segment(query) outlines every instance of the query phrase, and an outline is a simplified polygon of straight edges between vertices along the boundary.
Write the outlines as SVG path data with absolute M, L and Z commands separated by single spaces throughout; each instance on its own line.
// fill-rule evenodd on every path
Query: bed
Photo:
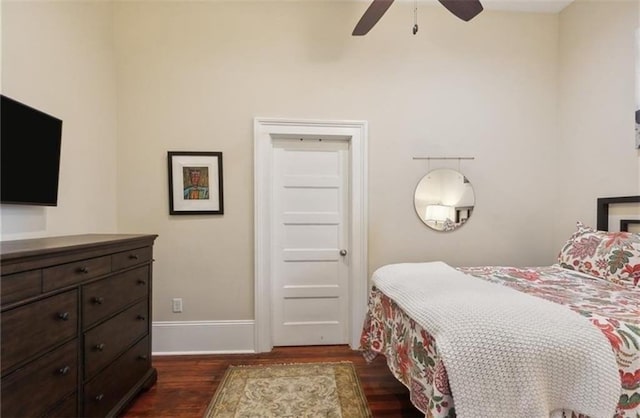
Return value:
M 517 295 L 523 298 L 520 303 L 544 304 L 544 312 L 553 307 L 589 330 L 577 329 L 570 331 L 595 333 L 599 342 L 589 342 L 584 350 L 588 355 L 599 344 L 610 358 L 601 361 L 601 357 L 577 360 L 577 352 L 543 351 L 549 357 L 543 361 L 551 364 L 554 358 L 564 356 L 576 362 L 566 376 L 574 377 L 583 364 L 594 369 L 585 371 L 592 382 L 598 373 L 604 379 L 585 393 L 594 398 L 609 390 L 615 397 L 608 396 L 610 406 L 601 408 L 611 413 L 585 414 L 572 403 L 539 416 L 575 418 L 636 418 L 640 417 L 640 234 L 629 232 L 604 232 L 599 229 L 606 226 L 602 213 L 610 204 L 640 202 L 640 196 L 598 199 L 598 229 L 577 223 L 576 230 L 559 252 L 557 263 L 547 266 L 522 268 L 499 266 L 453 267 L 431 263 L 412 263 L 384 266 L 373 274 L 368 303 L 368 308 L 361 335 L 361 349 L 368 362 L 382 354 L 394 376 L 408 388 L 412 404 L 428 417 L 439 418 L 497 416 L 526 417 L 533 416 L 520 412 L 513 415 L 513 410 L 524 411 L 516 401 L 511 414 L 498 412 L 473 412 L 473 396 L 465 393 L 471 385 L 486 397 L 475 399 L 476 404 L 500 403 L 506 396 L 501 385 L 507 376 L 498 376 L 495 388 L 481 388 L 491 370 L 480 376 L 473 376 L 479 356 L 500 357 L 500 362 L 507 363 L 517 349 L 508 344 L 482 345 L 483 352 L 475 357 L 451 353 L 469 353 L 452 349 L 452 339 L 442 332 L 441 325 L 432 318 L 438 315 L 438 305 L 430 311 L 411 305 L 421 298 L 420 289 L 406 290 L 397 283 L 434 280 L 434 267 L 456 279 L 461 279 L 465 289 L 472 283 L 478 283 L 480 291 L 510 292 L 507 299 Z M 562 385 L 549 378 L 555 383 L 544 395 L 569 392 L 580 385 L 567 379 Z M 499 318 L 487 327 L 493 333 L 502 334 L 502 322 Z M 457 322 L 456 311 L 447 313 L 447 322 Z M 536 378 L 520 378 L 527 384 L 535 384 Z M 545 319 L 555 324 L 549 330 L 563 325 L 553 319 Z M 626 227 L 635 222 L 624 219 L 619 222 Z M 454 340 L 461 345 L 469 344 L 462 338 Z M 435 287 L 423 295 L 440 291 Z M 465 399 L 464 413 L 459 407 Z M 577 340 L 572 334 L 566 340 Z M 526 370 L 525 365 L 516 370 Z M 540 381 L 548 382 L 542 375 Z M 473 326 L 481 329 L 483 324 Z

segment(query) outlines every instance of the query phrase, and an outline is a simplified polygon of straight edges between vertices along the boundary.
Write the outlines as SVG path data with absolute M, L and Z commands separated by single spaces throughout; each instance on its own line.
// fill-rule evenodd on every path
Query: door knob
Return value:
M 342 256 L 346 256 L 347 254 L 347 250 L 345 249 L 341 249 L 343 250 L 340 250 L 339 254 Z

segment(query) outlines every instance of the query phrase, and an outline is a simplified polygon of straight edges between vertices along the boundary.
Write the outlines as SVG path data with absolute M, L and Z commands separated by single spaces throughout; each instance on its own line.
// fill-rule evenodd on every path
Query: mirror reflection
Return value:
M 419 217 L 426 225 L 435 230 L 442 231 L 453 231 L 466 223 L 472 214 L 475 203 L 475 195 L 471 184 L 465 176 L 453 169 L 442 168 L 430 171 L 421 179 L 417 185 L 414 196 L 415 209 Z

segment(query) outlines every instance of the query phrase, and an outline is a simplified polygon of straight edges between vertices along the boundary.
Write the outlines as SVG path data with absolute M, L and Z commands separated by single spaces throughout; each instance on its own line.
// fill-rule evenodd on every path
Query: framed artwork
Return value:
M 169 202 L 169 215 L 208 214 L 223 214 L 223 185 L 222 152 L 196 152 L 168 151 Z
M 635 45 L 636 51 L 635 56 L 636 60 L 635 67 L 635 95 L 636 99 L 635 114 L 635 145 L 637 149 L 640 149 L 640 28 L 637 28 L 635 32 Z

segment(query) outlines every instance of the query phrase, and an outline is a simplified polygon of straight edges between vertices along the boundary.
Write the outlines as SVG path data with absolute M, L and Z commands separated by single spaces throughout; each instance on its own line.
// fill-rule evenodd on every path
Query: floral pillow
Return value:
M 614 232 L 598 231 L 577 221 L 577 230 L 569 239 L 559 252 L 558 261 L 563 267 L 605 279 L 612 282 L 640 289 L 640 234 L 625 232 Z

